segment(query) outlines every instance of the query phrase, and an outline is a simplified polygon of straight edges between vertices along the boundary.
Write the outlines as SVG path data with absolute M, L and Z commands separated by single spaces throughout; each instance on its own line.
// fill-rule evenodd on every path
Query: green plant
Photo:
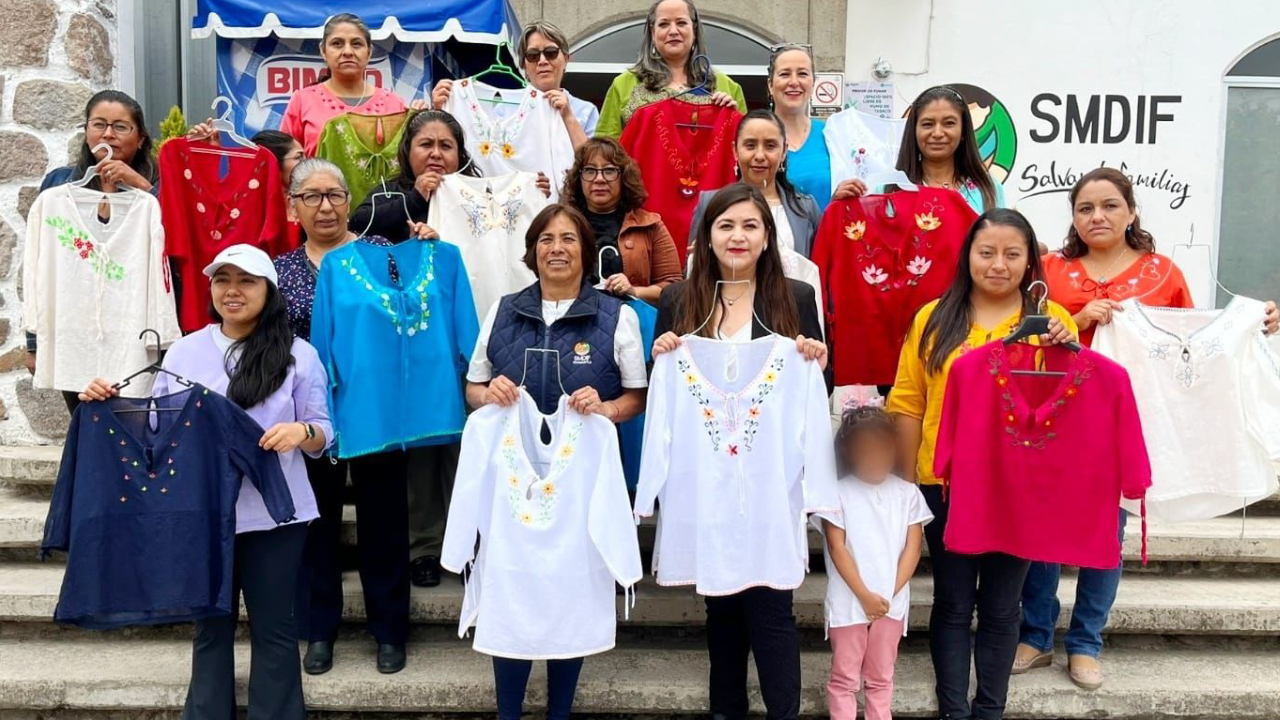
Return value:
M 153 145 L 153 153 L 157 158 L 160 149 L 165 142 L 176 137 L 182 137 L 187 133 L 188 127 L 184 116 L 180 107 L 174 105 L 160 125 L 159 141 Z

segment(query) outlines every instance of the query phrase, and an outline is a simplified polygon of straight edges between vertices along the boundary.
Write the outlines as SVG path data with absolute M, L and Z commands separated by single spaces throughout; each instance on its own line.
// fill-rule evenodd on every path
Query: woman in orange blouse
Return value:
M 1090 344 L 1096 327 L 1109 323 L 1114 312 L 1122 311 L 1119 302 L 1132 298 L 1147 306 L 1189 308 L 1195 305 L 1182 273 L 1169 257 L 1155 253 L 1153 236 L 1140 226 L 1132 182 L 1117 169 L 1102 167 L 1085 174 L 1069 192 L 1074 217 L 1063 249 L 1042 258 L 1050 297 L 1073 315 L 1083 344 Z M 1098 659 L 1102 643 L 1101 637 L 1120 581 L 1121 567 L 1112 570 L 1080 569 L 1070 627 L 1064 639 L 1070 678 L 1080 687 L 1091 690 L 1100 687 L 1103 675 Z M 1033 562 L 1023 588 L 1023 616 L 1020 642 L 1013 669 L 1014 675 L 1052 664 L 1054 630 L 1060 609 L 1056 594 L 1061 566 Z M 1275 332 L 1278 317 L 1275 302 L 1267 303 L 1266 332 Z M 1121 509 L 1120 533 L 1123 540 L 1126 513 Z

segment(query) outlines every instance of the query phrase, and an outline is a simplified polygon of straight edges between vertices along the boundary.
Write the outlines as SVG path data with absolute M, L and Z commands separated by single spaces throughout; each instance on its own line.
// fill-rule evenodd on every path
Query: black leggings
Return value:
M 756 587 L 731 595 L 705 598 L 710 669 L 710 708 L 713 715 L 729 720 L 742 720 L 748 713 L 747 678 L 748 653 L 754 657 L 768 720 L 795 720 L 799 712 L 801 680 L 799 637 L 793 612 L 793 592 Z
M 999 720 L 1004 712 L 1010 675 L 1019 639 L 1021 590 L 1030 565 L 1029 561 L 1000 553 L 969 555 L 954 553 L 945 549 L 943 541 L 949 505 L 943 501 L 941 486 L 920 486 L 935 519 L 924 527 L 930 554 L 934 584 L 932 610 L 930 620 L 930 648 L 934 668 L 940 717 L 944 720 Z M 971 706 L 968 699 L 971 655 L 976 672 L 977 690 Z M 971 627 L 975 610 L 978 618 L 976 641 L 971 640 Z

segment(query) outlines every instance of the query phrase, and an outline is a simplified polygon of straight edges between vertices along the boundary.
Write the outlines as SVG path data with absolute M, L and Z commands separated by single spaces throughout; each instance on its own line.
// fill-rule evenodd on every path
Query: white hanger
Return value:
M 911 181 L 905 173 L 900 170 L 895 169 L 891 170 L 885 170 L 870 176 L 865 180 L 868 188 L 883 187 L 892 184 L 903 190 L 915 191 L 919 191 L 919 186 Z
M 218 96 L 212 104 L 211 109 L 215 118 L 210 125 L 220 138 L 227 138 L 242 147 L 238 148 L 191 147 L 193 152 L 230 156 L 246 156 L 245 150 L 256 151 L 258 145 L 238 134 L 231 119 L 233 105 L 230 99 L 224 96 Z M 226 109 L 219 116 L 218 109 L 221 103 L 226 103 Z
M 558 350 L 545 348 L 526 348 L 524 351 L 524 357 L 521 377 L 518 386 L 522 388 L 527 374 L 529 354 L 532 352 L 554 354 L 555 358 L 555 364 L 557 379 L 562 395 L 566 396 L 569 395 L 563 385 L 561 373 L 560 354 Z
M 99 172 L 98 168 L 100 164 L 112 160 L 113 150 L 107 143 L 103 142 L 91 148 L 91 154 L 95 156 L 99 150 L 105 150 L 105 157 L 87 169 L 83 177 L 79 180 L 68 184 L 71 188 L 86 188 L 90 182 L 99 177 Z M 117 188 L 122 189 L 125 194 L 120 197 L 111 197 L 115 195 L 120 195 L 120 193 L 109 193 L 103 192 L 100 201 L 112 204 L 131 204 L 134 198 L 128 194 L 137 190 L 123 182 L 116 182 Z
M 399 191 L 389 191 L 386 186 L 385 177 L 381 181 L 381 190 L 373 193 L 368 196 L 371 200 L 370 207 L 371 208 L 369 221 L 363 231 L 359 233 L 359 237 L 366 237 L 372 226 L 373 220 L 376 214 L 377 203 L 376 199 L 379 197 L 399 197 L 407 220 L 412 220 L 407 204 L 407 200 L 404 193 Z

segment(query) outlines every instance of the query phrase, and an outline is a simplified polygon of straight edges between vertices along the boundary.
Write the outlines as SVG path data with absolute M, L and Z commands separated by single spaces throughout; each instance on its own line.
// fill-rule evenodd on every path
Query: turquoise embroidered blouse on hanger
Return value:
M 330 378 L 329 407 L 335 433 L 333 454 L 344 459 L 378 452 L 457 442 L 465 421 L 463 382 L 468 356 L 477 339 L 478 325 L 470 285 L 457 247 L 444 241 L 410 241 L 387 247 L 356 241 L 326 254 L 319 270 L 312 315 L 311 341 L 325 365 Z M 393 276 L 391 258 L 399 277 Z

